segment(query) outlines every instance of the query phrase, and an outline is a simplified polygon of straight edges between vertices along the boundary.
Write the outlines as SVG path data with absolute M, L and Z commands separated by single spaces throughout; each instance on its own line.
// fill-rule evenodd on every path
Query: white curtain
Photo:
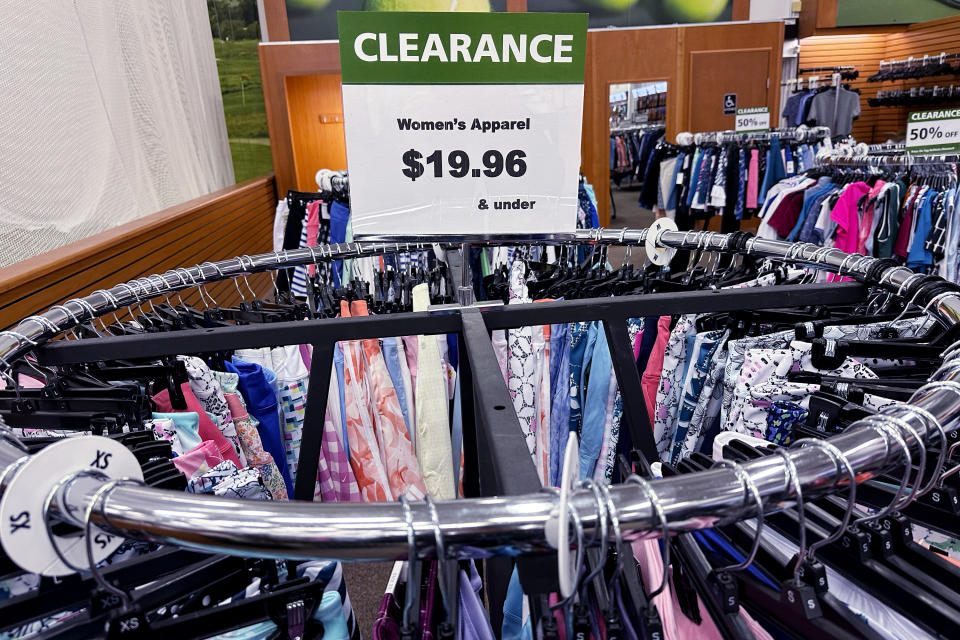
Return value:
M 197 0 L 0 0 L 0 266 L 8 265 L 232 184 L 234 180 L 206 2 Z

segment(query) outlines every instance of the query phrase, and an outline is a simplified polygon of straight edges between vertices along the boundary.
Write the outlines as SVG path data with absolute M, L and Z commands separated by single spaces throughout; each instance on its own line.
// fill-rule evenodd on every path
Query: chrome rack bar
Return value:
M 293 502 L 256 502 L 160 490 L 123 483 L 106 488 L 101 484 L 68 484 L 52 502 L 56 516 L 79 527 L 90 503 L 98 497 L 90 522 L 110 533 L 204 551 L 249 556 L 296 559 L 393 560 L 406 558 L 408 525 L 399 503 L 340 504 Z M 546 533 L 557 504 L 557 496 L 544 492 L 519 496 L 435 502 L 440 530 L 449 553 L 458 558 L 534 554 L 551 550 Z M 719 526 L 756 515 L 757 507 L 733 469 L 721 468 L 651 482 L 672 533 Z M 855 471 L 859 482 L 896 468 L 902 455 L 892 438 L 861 421 L 828 440 L 841 451 Z M 908 423 L 913 431 L 900 431 L 908 446 L 919 447 L 913 433 L 930 445 L 938 434 L 923 417 L 928 411 L 948 433 L 960 427 L 960 417 L 955 394 L 929 388 L 913 403 L 919 411 L 904 407 L 889 411 L 895 421 Z M 788 454 L 797 468 L 805 500 L 837 492 L 847 474 L 822 447 L 794 448 Z M 660 525 L 645 491 L 628 482 L 609 490 L 627 540 L 659 536 Z M 742 464 L 759 490 L 766 513 L 791 506 L 796 497 L 782 457 L 771 456 Z M 434 524 L 427 504 L 410 504 L 419 558 L 435 557 Z M 593 491 L 574 491 L 570 502 L 589 534 L 600 523 Z M 960 376 L 956 360 L 949 361 L 933 378 L 950 382 Z M 0 440 L 0 459 L 20 459 L 25 455 L 10 442 Z
M 243 275 L 333 260 L 430 249 L 431 245 L 423 242 L 424 236 L 413 238 L 366 238 L 362 241 L 248 256 L 173 270 L 122 283 L 108 290 L 98 290 L 83 298 L 69 300 L 41 314 L 24 319 L 14 329 L 0 333 L 0 372 L 6 375 L 14 361 L 38 345 L 94 317 L 99 317 L 123 307 L 186 289 Z M 494 244 L 571 244 L 637 245 L 646 242 L 647 229 L 581 229 L 572 234 L 462 236 L 442 235 L 427 237 L 432 242 L 463 242 L 466 238 L 475 246 Z M 834 248 L 824 252 L 814 245 L 806 245 L 802 252 L 796 253 L 797 247 L 787 242 L 754 238 L 744 250 L 752 255 L 808 265 L 829 270 L 847 266 L 848 255 Z M 660 245 L 680 249 L 699 249 L 735 253 L 729 246 L 729 236 L 711 232 L 662 231 L 656 240 Z M 907 268 L 899 267 L 879 272 L 873 284 L 879 284 L 894 292 L 913 274 Z M 874 259 L 859 256 L 846 275 L 862 281 Z

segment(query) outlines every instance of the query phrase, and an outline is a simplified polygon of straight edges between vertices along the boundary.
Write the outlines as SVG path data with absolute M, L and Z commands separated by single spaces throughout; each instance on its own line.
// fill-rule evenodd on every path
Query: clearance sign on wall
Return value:
M 352 225 L 355 237 L 388 237 L 407 238 L 434 235 L 479 236 L 497 234 L 572 233 L 576 226 L 587 16 L 583 14 L 380 13 L 338 12 L 345 131 L 350 179 Z

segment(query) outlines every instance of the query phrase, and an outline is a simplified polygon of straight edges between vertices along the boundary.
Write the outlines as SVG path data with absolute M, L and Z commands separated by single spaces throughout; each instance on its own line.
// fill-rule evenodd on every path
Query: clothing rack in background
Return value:
M 942 53 L 938 55 L 924 55 L 920 57 L 911 57 L 901 60 L 880 60 L 878 72 L 866 79 L 870 82 L 875 82 L 922 78 L 943 75 L 953 75 L 960 74 L 960 68 L 949 65 L 947 61 L 960 59 L 960 53 Z
M 641 123 L 631 124 L 623 126 L 613 127 L 610 130 L 611 136 L 620 133 L 639 132 L 643 132 L 658 129 L 665 129 L 665 126 L 663 122 L 657 122 L 655 123 Z
M 815 159 L 817 166 L 873 167 L 900 167 L 905 168 L 927 166 L 943 166 L 960 162 L 960 155 L 940 155 L 920 156 L 906 153 L 904 144 L 887 144 L 883 145 L 872 145 L 867 153 L 853 154 L 840 150 L 823 151 Z
M 833 72 L 848 72 L 856 71 L 856 66 L 852 65 L 843 65 L 839 66 L 811 67 L 797 69 L 797 73 L 800 74 L 822 72 L 826 71 Z
M 960 98 L 960 85 L 952 84 L 948 86 L 936 85 L 932 87 L 912 87 L 907 89 L 878 90 L 876 96 L 867 100 L 870 106 L 935 106 L 940 104 L 957 102 Z
M 690 144 L 702 145 L 711 143 L 720 144 L 735 142 L 741 143 L 755 141 L 766 141 L 775 136 L 782 141 L 813 142 L 829 138 L 831 133 L 829 127 L 812 127 L 801 126 L 773 129 L 768 131 L 754 132 L 738 132 L 729 130 L 712 132 L 703 132 L 692 134 L 685 132 L 678 134 L 676 143 L 686 147 Z M 689 140 L 686 136 L 692 136 Z

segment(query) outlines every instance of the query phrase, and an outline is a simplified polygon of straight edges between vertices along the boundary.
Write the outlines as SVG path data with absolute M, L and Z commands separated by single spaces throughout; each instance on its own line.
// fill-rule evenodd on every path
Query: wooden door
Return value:
M 769 94 L 773 81 L 769 79 L 771 48 L 756 49 L 739 49 L 716 51 L 697 51 L 691 53 L 689 82 L 690 86 L 687 121 L 692 132 L 729 130 L 735 127 L 735 115 L 724 114 L 724 97 L 728 94 L 737 94 L 736 105 L 740 108 L 766 106 L 770 105 Z M 779 120 L 778 114 L 771 113 L 771 122 L 775 127 Z M 779 90 L 779 80 L 775 89 Z

